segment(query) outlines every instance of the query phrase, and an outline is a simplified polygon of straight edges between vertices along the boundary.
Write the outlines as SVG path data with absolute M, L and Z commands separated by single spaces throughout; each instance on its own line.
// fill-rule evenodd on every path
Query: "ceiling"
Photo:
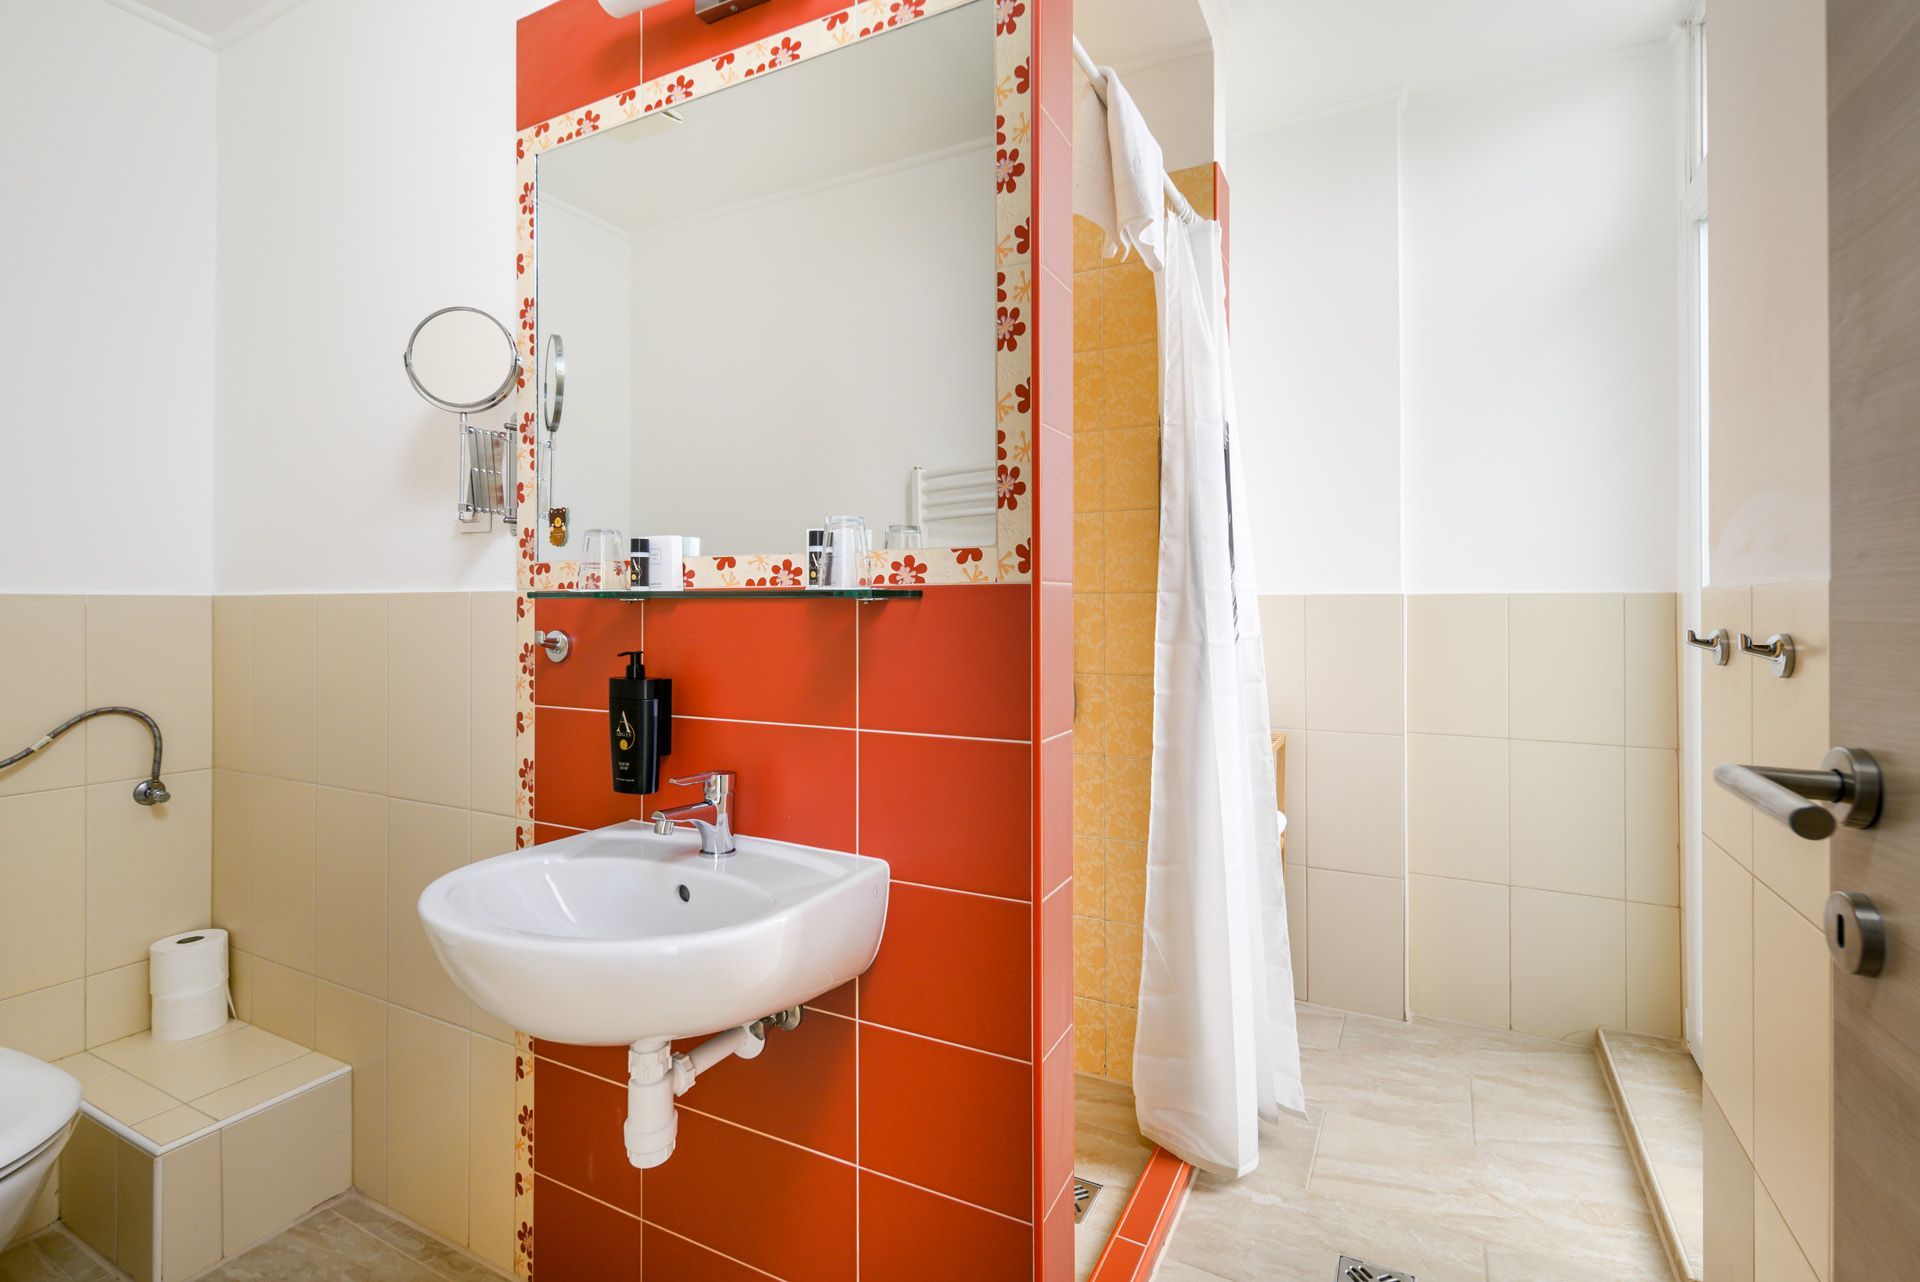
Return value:
M 968 150 L 979 152 L 984 174 L 991 166 L 990 144 L 996 108 L 993 81 L 993 6 L 982 2 L 924 19 L 878 40 L 860 42 L 674 109 L 686 122 L 676 125 L 651 115 L 539 157 L 539 182 L 542 198 L 555 198 L 630 235 L 769 197 L 928 157 Z
M 1225 70 L 1229 129 L 1235 132 L 1404 89 L 1417 93 L 1449 92 L 1664 38 L 1682 14 L 1680 0 L 1235 0 Z
M 222 48 L 300 4 L 303 0 L 108 0 L 112 4 L 151 21 L 204 47 Z

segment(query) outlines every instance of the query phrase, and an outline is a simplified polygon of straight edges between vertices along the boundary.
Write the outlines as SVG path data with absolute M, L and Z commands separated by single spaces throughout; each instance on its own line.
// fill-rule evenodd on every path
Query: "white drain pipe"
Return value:
M 766 1033 L 773 1029 L 791 1030 L 800 1024 L 801 1008 L 794 1007 L 749 1024 L 722 1031 L 685 1053 L 672 1053 L 670 1041 L 658 1039 L 633 1043 L 629 1052 L 629 1112 L 623 1131 L 630 1164 L 642 1170 L 662 1165 L 673 1153 L 677 1137 L 677 1112 L 673 1101 L 693 1086 L 701 1073 L 730 1057 L 755 1058 L 764 1050 Z

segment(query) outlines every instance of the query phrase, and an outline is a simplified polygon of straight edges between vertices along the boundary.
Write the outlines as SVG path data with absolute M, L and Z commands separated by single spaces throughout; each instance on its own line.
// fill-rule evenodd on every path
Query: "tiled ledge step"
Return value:
M 1676 1282 L 1701 1282 L 1703 1274 L 1703 1154 L 1701 1074 L 1684 1042 L 1601 1028 L 1595 1050 Z
M 236 1020 L 214 1033 L 179 1043 L 160 1043 L 144 1032 L 57 1062 L 83 1084 L 82 1116 L 60 1159 L 60 1218 L 74 1234 L 139 1282 L 179 1282 L 265 1239 L 349 1187 L 351 1166 L 350 1068 L 345 1064 Z

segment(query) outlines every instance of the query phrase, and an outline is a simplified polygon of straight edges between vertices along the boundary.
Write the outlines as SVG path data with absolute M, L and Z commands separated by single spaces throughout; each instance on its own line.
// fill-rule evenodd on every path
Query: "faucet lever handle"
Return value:
M 730 794 L 736 772 L 721 770 L 696 773 L 688 776 L 670 778 L 669 783 L 675 786 L 703 785 L 705 799 L 709 802 L 718 802 Z

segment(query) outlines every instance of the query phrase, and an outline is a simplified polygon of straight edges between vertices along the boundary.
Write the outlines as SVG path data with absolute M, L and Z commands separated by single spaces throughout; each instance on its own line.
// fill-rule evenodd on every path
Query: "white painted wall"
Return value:
M 215 55 L 99 0 L 0 0 L 0 169 L 10 176 L 0 208 L 0 243 L 8 248 L 7 306 L 0 310 L 0 342 L 17 388 L 0 431 L 6 454 L 0 469 L 0 592 L 205 593 L 212 588 L 212 452 L 214 411 Z
M 1199 51 L 1174 60 L 1156 62 L 1119 73 L 1123 83 L 1163 150 L 1166 168 L 1171 171 L 1212 163 L 1219 154 L 1216 141 L 1215 59 L 1210 51 Z M 1096 59 L 1104 55 L 1099 49 L 1089 50 Z
M 1663 45 L 1538 82 L 1408 108 L 1403 161 L 1403 464 L 1405 580 L 1410 592 L 1671 591 L 1680 587 L 1679 481 L 1678 122 L 1670 58 Z
M 1233 298 L 1238 409 L 1253 487 L 1262 591 L 1270 593 L 1672 591 L 1680 586 L 1677 110 L 1669 55 L 1658 45 L 1532 81 L 1397 106 L 1391 99 L 1234 138 Z
M 1757 0 L 1714 8 L 1710 33 L 1710 185 L 1708 583 L 1738 585 L 1827 579 L 1829 572 L 1829 426 L 1825 44 L 1824 7 L 1799 0 Z
M 1235 139 L 1231 183 L 1232 318 L 1236 393 L 1245 464 L 1252 479 L 1254 545 L 1263 591 L 1279 593 L 1398 593 L 1401 589 L 1398 103 L 1389 101 Z
M 634 534 L 627 516 L 631 488 L 634 412 L 634 290 L 632 241 L 620 230 L 557 201 L 543 198 L 539 210 L 541 352 L 546 351 L 546 334 L 558 333 L 563 340 L 567 367 L 562 415 L 549 479 L 555 484 L 554 502 L 570 508 L 569 540 L 564 548 L 555 548 L 541 530 L 539 548 L 544 559 L 580 559 L 589 526 L 615 527 Z
M 991 149 L 975 148 L 924 163 L 642 233 L 634 251 L 634 485 L 626 532 L 700 534 L 706 553 L 801 551 L 805 530 L 840 512 L 864 516 L 878 546 L 888 524 L 903 521 L 909 468 L 986 467 L 994 461 L 994 355 L 988 335 L 994 308 Z M 985 521 L 962 542 L 992 538 Z
M 501 588 L 513 583 L 513 546 L 508 533 L 462 534 L 452 515 L 456 462 L 454 419 L 416 398 L 399 360 L 412 325 L 433 308 L 463 301 L 513 319 L 514 23 L 544 0 L 311 0 L 220 53 L 219 69 L 217 542 L 214 581 L 222 593 Z

